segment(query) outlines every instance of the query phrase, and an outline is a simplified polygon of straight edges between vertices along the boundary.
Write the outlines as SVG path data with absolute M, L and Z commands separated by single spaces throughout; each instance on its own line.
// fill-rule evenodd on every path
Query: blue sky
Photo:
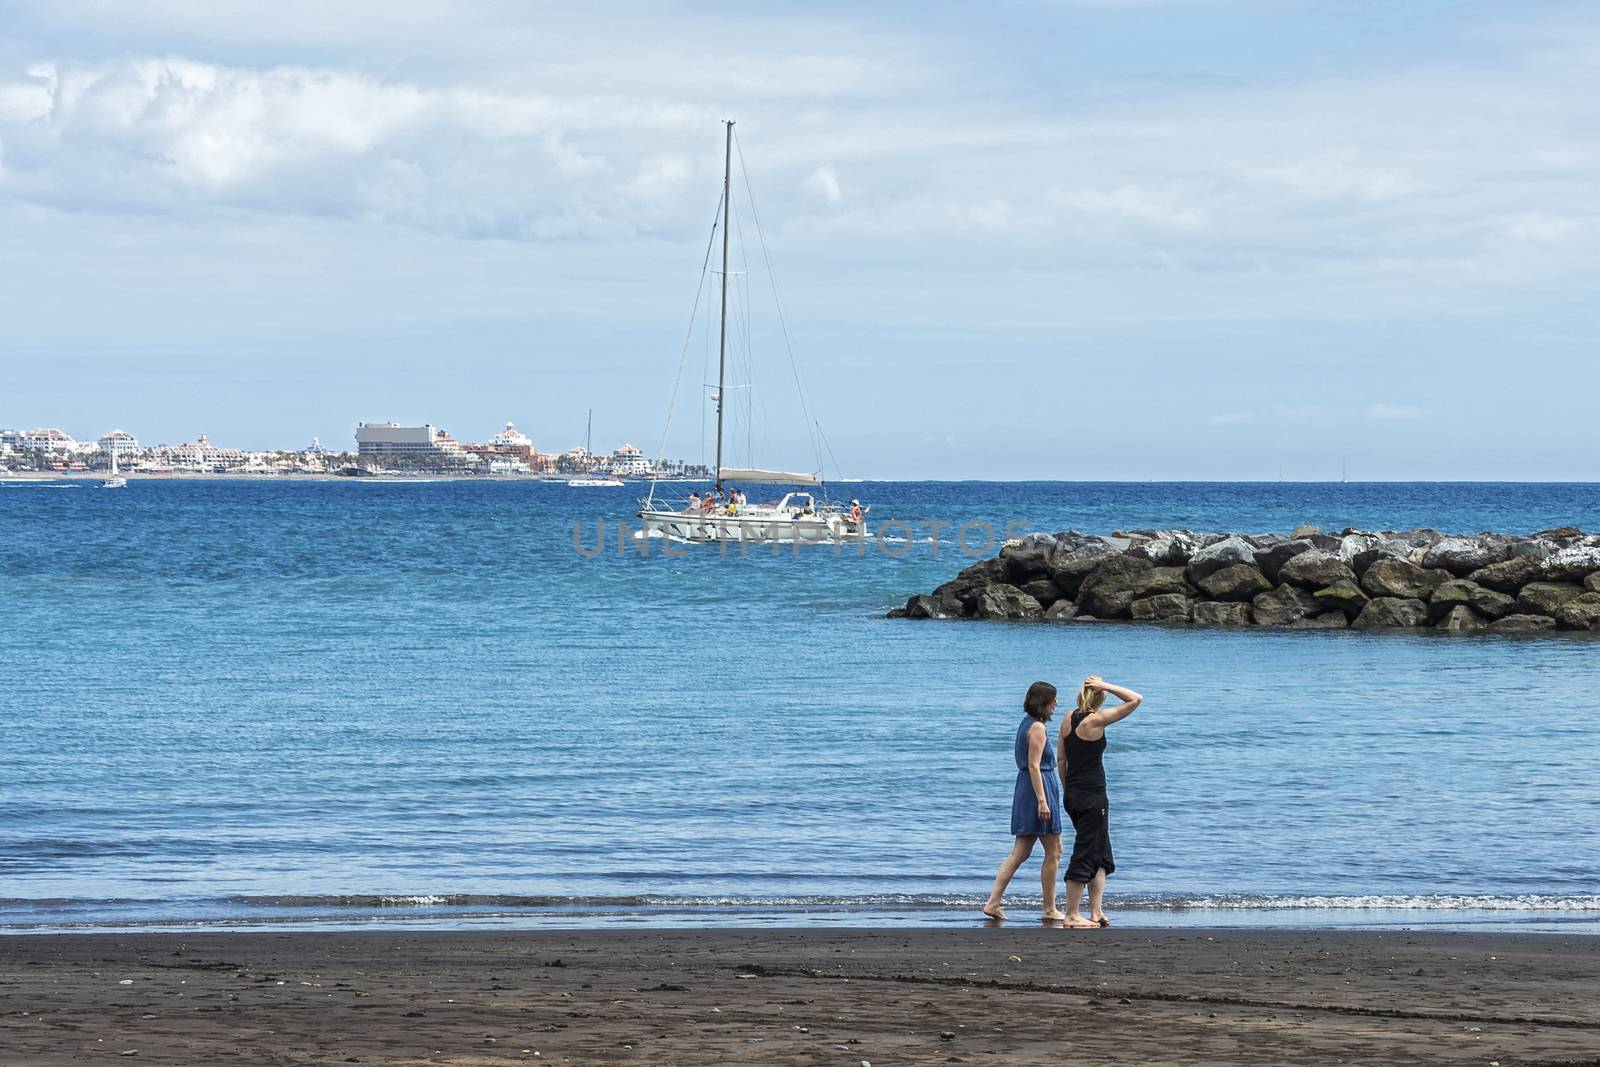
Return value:
M 0 426 L 57 425 L 83 437 L 120 425 L 150 442 L 210 437 L 243 448 L 349 442 L 356 420 L 428 421 L 480 440 L 511 418 L 547 450 L 571 447 L 594 407 L 597 445 L 658 446 L 720 179 L 720 117 L 735 116 L 811 404 L 845 476 L 1164 479 L 1353 478 L 1596 479 L 1593 406 L 1600 300 L 1600 9 L 1592 4 L 1261 0 L 1041 0 L 997 4 L 609 5 L 280 0 L 272 5 L 180 0 L 0 0 Z M 764 280 L 751 273 L 751 309 L 753 462 L 814 466 Z M 700 457 L 705 347 L 693 341 L 668 452 Z

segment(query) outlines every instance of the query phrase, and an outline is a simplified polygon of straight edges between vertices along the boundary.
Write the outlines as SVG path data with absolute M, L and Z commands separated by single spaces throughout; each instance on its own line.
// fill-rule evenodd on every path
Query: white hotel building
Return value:
M 476 462 L 477 458 L 469 454 L 445 431 L 428 424 L 417 426 L 403 426 L 391 422 L 358 424 L 355 436 L 360 456 L 374 458 L 405 456 L 416 457 L 430 457 L 461 462 Z
M 114 453 L 119 457 L 125 457 L 140 451 L 137 439 L 130 433 L 117 429 L 113 430 L 99 437 L 97 443 L 99 452 L 108 456 Z

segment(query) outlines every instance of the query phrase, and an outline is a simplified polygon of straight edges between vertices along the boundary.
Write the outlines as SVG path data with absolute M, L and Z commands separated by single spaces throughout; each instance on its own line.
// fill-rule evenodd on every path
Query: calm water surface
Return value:
M 0 930 L 228 924 L 965 921 L 1008 844 L 1012 738 L 1027 683 L 1100 673 L 1145 691 L 1147 705 L 1113 733 L 1108 759 L 1119 870 L 1111 887 L 1129 922 L 1496 924 L 1600 931 L 1600 642 L 1579 638 L 1195 631 L 1131 626 L 922 623 L 884 620 L 883 612 L 968 562 L 948 545 L 936 557 L 921 523 L 903 555 L 721 556 L 704 548 L 674 559 L 579 555 L 570 524 L 629 516 L 635 489 L 578 491 L 554 484 L 136 481 L 119 493 L 84 485 L 0 484 L 0 722 Z M 1564 523 L 1600 529 L 1600 485 L 867 484 L 841 487 L 875 504 L 874 516 L 1097 530 L 1149 526 L 1284 532 L 1298 523 L 1527 532 Z M 1019 900 L 1038 891 L 1034 868 L 1017 880 Z

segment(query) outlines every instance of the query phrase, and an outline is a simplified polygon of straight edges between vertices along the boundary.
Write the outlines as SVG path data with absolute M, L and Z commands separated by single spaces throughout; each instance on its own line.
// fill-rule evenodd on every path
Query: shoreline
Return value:
M 747 898 L 562 897 L 483 894 L 358 894 L 316 897 L 273 896 L 217 898 L 174 911 L 153 900 L 0 901 L 0 937 L 234 933 L 264 936 L 292 932 L 344 933 L 360 931 L 474 933 L 492 930 L 527 932 L 598 932 L 647 926 L 683 932 L 734 930 L 940 929 L 954 931 L 973 926 L 982 900 L 901 898 Z M 1513 894 L 1497 896 L 1414 894 L 1260 896 L 1247 894 L 1172 899 L 1126 896 L 1108 899 L 1122 928 L 1146 931 L 1216 929 L 1239 931 L 1501 933 L 1600 936 L 1600 897 L 1583 894 Z M 1007 910 L 1023 920 L 1039 911 L 1039 900 L 1024 893 L 1010 896 Z
M 844 1064 L 925 1062 L 1059 1064 L 1065 1049 L 1089 1063 L 1328 1063 L 1357 1058 L 1380 1063 L 1591 1063 L 1600 1038 L 1600 936 L 1196 930 L 1061 931 L 1014 920 L 1004 928 L 796 931 L 406 932 L 44 936 L 0 939 L 0 1045 L 12 1067 L 39 1067 L 121 1055 L 164 1064 L 294 1063 L 489 1064 L 524 1062 Z

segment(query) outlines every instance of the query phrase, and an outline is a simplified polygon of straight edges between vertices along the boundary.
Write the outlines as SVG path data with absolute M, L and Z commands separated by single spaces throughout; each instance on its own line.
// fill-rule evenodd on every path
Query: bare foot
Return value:
M 1001 908 L 997 905 L 986 904 L 981 908 L 982 914 L 990 919 L 998 921 L 1004 921 L 1008 918 Z
M 1091 915 L 1091 921 L 1097 926 L 1103 928 L 1111 926 L 1111 920 L 1103 913 Z
M 1068 928 L 1096 928 L 1097 924 L 1091 921 L 1080 914 L 1075 913 L 1064 917 L 1064 925 Z
M 1058 910 L 1044 911 L 1042 918 L 1046 922 L 1064 922 L 1066 918 L 1065 914 Z

